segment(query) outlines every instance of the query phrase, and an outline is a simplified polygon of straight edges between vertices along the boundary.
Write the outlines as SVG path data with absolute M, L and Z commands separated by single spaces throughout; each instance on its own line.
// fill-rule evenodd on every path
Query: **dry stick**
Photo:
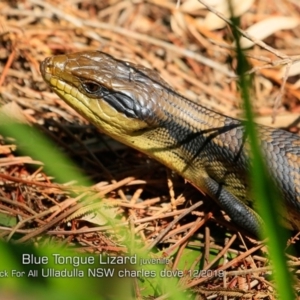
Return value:
M 107 231 L 112 229 L 112 226 L 108 225 L 110 226 L 103 226 L 74 230 L 51 230 L 46 233 L 49 235 L 71 235 L 89 233 L 97 232 L 102 231 Z M 17 233 L 26 234 L 31 233 L 35 231 L 35 229 L 18 229 L 14 232 Z M 6 231 L 10 232 L 15 229 L 8 227 L 0 226 L 0 231 Z M 116 229 L 118 227 L 123 227 L 129 224 L 127 223 L 129 222 L 123 222 L 116 225 Z
M 0 203 L 0 210 L 2 210 L 6 212 L 4 213 L 8 213 L 12 215 L 19 216 L 23 218 L 29 217 L 28 216 L 28 215 L 24 213 L 24 212 L 7 206 Z M 37 222 L 41 224 L 45 224 L 45 222 L 39 219 L 36 219 Z
M 242 244 L 247 251 L 249 250 L 241 233 L 239 232 L 238 231 L 239 238 Z M 252 263 L 256 266 L 256 264 L 253 258 L 252 259 L 252 255 L 250 258 L 251 258 Z
M 163 48 L 174 53 L 188 57 L 189 57 L 197 61 L 214 69 L 216 69 L 230 77 L 235 76 L 235 75 L 232 71 L 228 70 L 226 66 L 218 63 L 201 55 L 189 50 L 175 46 L 170 43 L 154 38 L 144 34 L 137 33 L 133 31 L 123 28 L 115 26 L 102 22 L 86 20 L 83 20 L 70 15 L 43 1 L 39 0 L 30 0 L 30 2 L 38 5 L 45 8 L 46 12 L 51 12 L 57 16 L 71 23 L 76 26 L 81 28 L 85 25 L 90 27 L 102 29 L 114 32 L 123 36 L 132 38 L 139 41 L 145 42 L 162 47 Z
M 225 270 L 251 254 L 255 252 L 264 246 L 264 244 L 262 243 L 255 247 L 254 247 L 247 251 L 241 254 L 237 257 L 231 261 L 217 269 L 217 271 Z M 190 288 L 206 281 L 211 279 L 211 277 L 206 277 L 193 281 L 186 286 L 185 288 Z M 227 250 L 226 246 L 224 249 L 224 252 L 223 250 L 218 254 L 222 253 L 222 256 Z
M 275 115 L 278 109 L 281 102 L 281 99 L 284 93 L 284 88 L 286 84 L 288 77 L 289 72 L 292 64 L 292 62 L 288 62 L 286 67 L 285 74 L 283 78 L 283 82 L 280 88 L 280 91 L 275 99 L 274 106 L 272 114 L 272 123 L 276 122 L 275 121 Z
M 48 210 L 38 214 L 39 215 L 34 215 L 23 220 L 18 223 L 12 230 L 8 236 L 6 240 L 8 242 L 18 229 L 24 224 L 32 220 L 35 220 L 37 216 L 38 217 L 40 218 L 49 214 L 53 212 L 58 208 L 56 206 L 55 209 L 52 208 Z M 43 228 L 43 227 L 44 226 L 40 227 Z M 34 233 L 36 231 L 35 229 Z
M 164 240 L 174 244 L 178 242 L 178 238 L 174 237 L 185 232 L 186 232 L 195 226 L 196 223 L 197 225 L 197 221 L 192 221 L 194 222 L 187 223 L 179 227 L 175 227 L 175 228 L 169 231 L 167 235 L 165 235 Z M 202 219 L 204 218 L 200 218 L 200 220 Z M 175 243 L 174 241 L 175 239 Z
M 180 240 L 176 243 L 167 249 L 165 252 L 167 256 L 170 256 L 174 249 L 178 247 L 181 244 L 185 243 L 198 229 L 204 225 L 208 218 L 202 219 L 201 221 L 201 218 L 197 218 L 197 219 L 194 223 L 194 227 Z
M 291 61 L 291 58 L 287 55 L 284 54 L 279 51 L 268 45 L 262 41 L 258 40 L 254 37 L 250 35 L 245 31 L 236 26 L 227 18 L 221 13 L 219 12 L 213 7 L 208 4 L 205 1 L 201 0 L 197 0 L 202 4 L 210 11 L 216 15 L 231 26 L 235 28 L 242 36 L 248 39 L 254 43 L 255 44 L 259 46 L 279 57 L 284 60 Z
M 43 187 L 48 188 L 56 188 L 60 190 L 70 190 L 75 191 L 73 190 L 79 191 L 86 192 L 84 191 L 90 192 L 94 192 L 101 193 L 101 195 L 110 192 L 115 189 L 122 187 L 124 185 L 130 185 L 131 182 L 134 181 L 135 177 L 128 177 L 123 179 L 118 182 L 103 186 L 103 187 L 98 189 L 97 184 L 90 188 L 75 186 L 70 186 L 58 184 L 49 183 L 45 183 L 31 180 L 28 180 L 8 175 L 4 174 L 0 174 L 0 178 L 1 178 L 14 182 L 21 183 Z M 143 181 L 139 181 L 135 183 L 138 184 L 143 184 L 147 182 Z
M 265 292 L 259 292 L 259 296 L 257 296 L 257 292 L 255 291 L 246 291 L 242 289 L 235 289 L 219 287 L 215 288 L 206 288 L 200 287 L 202 288 L 197 288 L 195 291 L 206 296 L 212 296 L 209 298 L 213 298 L 223 296 L 225 300 L 229 298 L 228 297 L 231 299 L 235 298 L 236 300 L 237 298 L 244 299 L 260 299 L 265 298 L 270 295 L 269 294 Z M 204 299 L 209 299 L 208 297 Z
M 188 244 L 188 241 L 186 241 L 180 245 L 179 249 L 176 255 L 175 259 L 173 263 L 172 270 L 176 270 L 183 254 L 184 249 L 185 249 Z
M 5 77 L 6 76 L 9 69 L 12 64 L 15 57 L 16 51 L 17 50 L 13 49 L 8 59 L 0 77 L 0 87 L 1 87 L 4 81 Z
M 73 213 L 77 211 L 80 211 L 80 209 L 84 208 L 85 205 L 90 203 L 95 197 L 100 197 L 114 189 L 118 188 L 131 181 L 134 180 L 134 177 L 129 177 L 122 180 L 120 181 L 115 184 L 109 185 L 111 186 L 93 196 L 89 199 L 78 204 L 63 213 L 53 220 L 52 220 L 47 224 L 37 229 L 18 240 L 17 239 L 17 243 L 21 243 L 27 241 L 27 240 L 36 236 L 47 230 L 47 229 L 52 227 L 52 226 L 65 218 L 69 216 Z M 71 203 L 73 203 L 79 200 L 76 199 L 72 199 L 75 200 Z M 15 231 L 14 231 L 9 235 L 11 236 Z M 23 221 L 29 221 L 27 220 L 29 219 L 25 220 Z
M 68 216 L 72 213 L 78 210 L 84 206 L 86 202 L 90 202 L 88 200 L 76 205 L 63 213 L 53 220 L 49 221 L 48 223 L 41 227 L 34 230 L 25 236 L 16 241 L 16 243 L 22 243 L 30 239 L 31 238 L 35 237 L 53 226 L 54 225 Z M 46 213 L 53 212 L 57 211 L 57 206 L 53 208 L 56 208 L 54 209 L 52 208 L 38 215 L 38 216 Z M 69 201 L 68 206 L 78 201 L 78 199 L 76 198 Z M 29 220 L 27 218 L 24 222 Z M 66 207 L 62 208 L 65 209 Z
M 193 51 L 178 47 L 164 41 L 154 38 L 138 33 L 131 31 L 127 29 L 109 25 L 109 24 L 99 22 L 87 21 L 83 21 L 84 25 L 85 25 L 97 28 L 109 30 L 117 33 L 121 35 L 127 36 L 137 40 L 153 44 L 161 47 L 167 50 L 184 56 L 189 57 L 205 65 L 217 70 L 222 73 L 228 75 L 226 76 L 232 77 L 236 75 L 232 71 L 228 70 L 225 66 L 194 52 Z
M 265 267 L 261 267 L 249 269 L 234 271 L 227 271 L 226 274 L 228 276 L 238 276 L 250 274 L 255 273 L 260 273 L 272 271 L 272 267 L 271 266 L 267 266 Z
M 194 210 L 198 207 L 202 205 L 203 203 L 204 202 L 200 201 L 198 202 L 187 209 L 180 215 L 171 222 L 157 237 L 151 244 L 146 247 L 147 250 L 151 250 L 168 232 L 178 221 L 188 214 Z
M 72 190 L 76 188 L 80 189 L 78 190 L 81 191 L 86 191 L 90 189 L 83 187 L 70 186 L 51 183 L 47 183 L 30 180 L 24 179 L 17 177 L 9 175 L 4 174 L 0 174 L 0 178 L 2 178 L 8 181 L 19 183 L 23 183 L 27 185 L 32 185 L 40 187 L 56 189 L 61 190 Z
M 65 235 L 71 235 L 89 233 L 100 231 L 105 231 L 110 230 L 113 228 L 110 226 L 98 226 L 100 227 L 86 228 L 88 229 L 70 230 L 65 231 L 63 230 L 52 230 L 47 232 L 48 235 L 58 235 L 56 234 Z M 158 216 L 146 218 L 139 220 L 135 220 L 134 223 L 135 224 L 146 222 L 160 218 L 169 217 L 173 216 L 180 213 L 186 210 L 182 210 L 180 211 L 174 212 Z M 12 231 L 13 229 L 15 233 L 36 233 L 34 236 L 35 236 L 39 234 L 45 230 L 45 228 L 39 232 L 38 233 L 34 230 L 25 230 L 8 228 L 4 227 L 0 227 L 0 230 Z M 116 227 L 123 227 L 129 224 L 127 222 L 123 222 L 121 223 L 116 225 Z M 68 216 L 73 211 L 69 210 L 68 211 L 64 217 L 64 218 Z M 61 217 L 59 220 L 55 218 L 55 223 L 60 221 Z
M 81 209 L 85 204 L 79 204 L 74 207 L 53 220 L 52 220 L 47 224 L 31 232 L 22 238 L 17 241 L 19 243 L 23 242 L 29 239 L 38 235 L 58 222 L 62 220 L 73 212 Z M 15 232 L 25 223 L 29 221 L 38 217 L 41 217 L 54 212 L 58 213 L 63 209 L 57 207 L 62 205 L 58 205 L 53 208 L 53 207 L 48 210 L 41 213 L 25 219 L 17 224 L 8 236 L 8 241 L 12 237 Z M 118 182 L 105 187 L 105 189 L 95 195 L 92 199 L 101 195 L 103 195 L 132 181 L 135 177 L 128 177 Z M 49 187 L 49 184 L 38 183 L 29 181 L 31 184 L 44 186 Z M 15 179 L 14 177 L 1 174 L 2 177 L 9 177 L 9 179 Z M 74 202 L 68 204 L 70 205 L 79 200 L 74 198 Z M 60 185 L 59 188 L 63 188 Z
M 131 176 L 133 177 L 128 177 L 123 179 L 118 182 L 113 183 L 108 186 L 105 186 L 105 189 L 101 190 L 96 196 L 103 196 L 108 193 L 125 185 L 129 183 L 134 180 L 135 180 L 135 177 Z
M 244 37 L 248 39 L 254 43 L 255 44 L 272 53 L 281 59 L 278 63 L 278 61 L 274 61 L 274 64 L 271 62 L 274 65 L 282 64 L 287 64 L 287 67 L 283 81 L 280 91 L 275 100 L 272 116 L 272 121 L 274 124 L 275 118 L 275 114 L 280 102 L 280 100 L 283 95 L 286 82 L 288 77 L 288 73 L 292 64 L 300 60 L 299 55 L 297 56 L 291 57 L 277 50 L 263 42 L 250 35 L 245 31 L 236 26 L 227 18 L 221 13 L 219 12 L 213 7 L 208 4 L 205 1 L 201 0 L 197 0 L 202 4 L 210 11 L 216 15 L 231 26 L 232 26 Z
M 211 262 L 206 265 L 205 266 L 204 270 L 207 270 L 213 266 L 228 250 L 235 240 L 237 236 L 238 235 L 234 234 L 225 246 L 219 253 Z
M 210 253 L 210 230 L 208 226 L 206 226 L 205 229 L 205 237 L 204 235 L 205 240 L 204 255 L 204 267 L 205 269 L 208 263 L 209 263 Z
M 10 205 L 18 207 L 19 209 L 23 209 L 30 213 L 31 214 L 36 214 L 36 212 L 25 204 L 12 200 L 8 199 L 4 197 L 0 196 L 0 201 L 3 202 L 10 204 Z

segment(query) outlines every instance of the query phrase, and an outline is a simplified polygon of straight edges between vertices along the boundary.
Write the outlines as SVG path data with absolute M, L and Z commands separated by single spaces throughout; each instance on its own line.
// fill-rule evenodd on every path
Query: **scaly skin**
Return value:
M 44 79 L 61 98 L 103 132 L 123 143 L 139 150 L 179 173 L 196 187 L 213 197 L 236 223 L 257 236 L 263 221 L 253 209 L 253 201 L 250 197 L 247 176 L 250 162 L 247 138 L 242 121 L 218 113 L 193 102 L 178 94 L 152 70 L 116 59 L 109 55 L 98 51 L 89 51 L 47 58 L 41 65 L 41 72 Z M 290 229 L 300 230 L 300 136 L 278 129 L 257 125 L 261 148 L 272 177 L 282 194 L 282 209 L 279 210 L 282 223 Z

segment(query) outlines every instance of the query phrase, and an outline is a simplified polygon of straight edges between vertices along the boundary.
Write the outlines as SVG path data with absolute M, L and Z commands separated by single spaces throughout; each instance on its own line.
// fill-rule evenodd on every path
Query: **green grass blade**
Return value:
M 232 18 L 233 25 L 232 29 L 236 45 L 236 57 L 238 62 L 237 73 L 239 76 L 239 84 L 241 93 L 243 100 L 245 113 L 245 117 L 248 121 L 246 124 L 246 130 L 250 144 L 252 155 L 252 164 L 250 170 L 250 177 L 252 181 L 252 190 L 253 196 L 256 200 L 255 204 L 265 224 L 264 232 L 262 232 L 262 237 L 268 237 L 267 242 L 269 253 L 274 270 L 274 277 L 276 289 L 280 299 L 289 300 L 293 300 L 295 296 L 292 287 L 292 277 L 288 269 L 284 252 L 287 239 L 287 233 L 279 224 L 278 212 L 279 194 L 274 184 L 270 178 L 264 159 L 262 155 L 256 129 L 256 126 L 253 120 L 253 115 L 249 91 L 251 84 L 250 76 L 245 74 L 249 69 L 249 65 L 240 44 L 240 36 L 238 31 L 235 26 L 239 25 L 238 19 Z

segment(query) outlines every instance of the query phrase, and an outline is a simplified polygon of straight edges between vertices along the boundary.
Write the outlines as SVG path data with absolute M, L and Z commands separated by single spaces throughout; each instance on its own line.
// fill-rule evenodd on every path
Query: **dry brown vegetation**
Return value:
M 82 204 L 81 200 L 90 201 L 106 196 L 104 202 L 109 212 L 150 248 L 158 246 L 167 257 L 177 248 L 172 268 L 176 270 L 185 247 L 201 247 L 198 260 L 205 259 L 204 268 L 209 269 L 218 258 L 224 257 L 223 263 L 213 267 L 227 271 L 226 279 L 186 279 L 182 284 L 187 287 L 196 287 L 199 294 L 251 298 L 272 298 L 274 291 L 271 283 L 263 277 L 269 269 L 267 258 L 262 255 L 265 251 L 263 243 L 249 242 L 247 235 L 237 233 L 236 228 L 212 201 L 162 166 L 137 152 L 119 144 L 98 133 L 96 129 L 52 93 L 43 81 L 39 71 L 39 65 L 47 56 L 69 52 L 98 49 L 116 56 L 157 70 L 173 88 L 190 99 L 229 116 L 242 118 L 243 111 L 234 71 L 236 62 L 233 58 L 234 47 L 230 28 L 226 22 L 219 24 L 213 12 L 206 9 L 195 0 L 177 1 L 150 0 L 146 1 L 109 0 L 105 1 L 75 0 L 24 0 L 22 1 L 0 1 L 0 98 L 1 110 L 23 123 L 34 125 L 44 134 L 55 141 L 58 150 L 66 152 L 77 164 L 94 185 L 77 187 L 73 182 L 58 184 L 43 168 L 43 163 L 34 158 L 16 152 L 17 141 L 0 135 L 0 212 L 14 225 L 0 224 L 1 239 L 19 242 L 34 241 L 38 243 L 65 243 L 79 251 L 93 253 L 126 253 L 127 249 L 120 236 L 112 236 L 111 226 L 102 220 L 98 221 L 77 210 L 89 204 Z M 300 130 L 300 67 L 294 64 L 299 57 L 300 25 L 300 4 L 295 0 L 266 0 L 262 1 L 240 1 L 250 5 L 241 11 L 241 29 L 252 31 L 251 26 L 255 24 L 258 28 L 252 32 L 254 45 L 247 52 L 254 76 L 252 96 L 257 122 L 283 128 L 299 134 Z M 290 263 L 297 278 L 299 262 L 296 257 L 290 257 Z M 212 251 L 217 254 L 212 262 L 210 256 Z M 95 207 L 88 206 L 87 211 L 95 211 Z M 199 206 L 191 213 L 191 205 Z M 296 237 L 289 242 L 299 243 Z M 260 36 L 266 44 L 259 42 Z

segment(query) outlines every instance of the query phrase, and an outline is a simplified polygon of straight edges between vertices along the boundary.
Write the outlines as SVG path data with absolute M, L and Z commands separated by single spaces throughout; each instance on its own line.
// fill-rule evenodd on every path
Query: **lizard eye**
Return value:
M 87 81 L 83 83 L 82 82 L 82 86 L 85 91 L 90 94 L 95 94 L 99 92 L 100 90 L 101 92 L 101 86 L 97 83 L 91 81 Z

